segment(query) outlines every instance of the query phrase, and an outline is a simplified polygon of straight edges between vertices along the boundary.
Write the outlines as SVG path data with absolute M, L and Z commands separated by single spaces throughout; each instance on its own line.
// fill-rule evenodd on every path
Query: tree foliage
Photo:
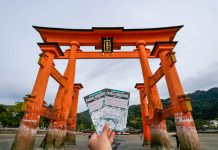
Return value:
M 23 113 L 21 109 L 22 106 L 22 102 L 16 102 L 15 105 L 9 106 L 4 105 L 0 105 L 0 121 L 4 128 L 5 127 L 18 127 L 23 116 Z

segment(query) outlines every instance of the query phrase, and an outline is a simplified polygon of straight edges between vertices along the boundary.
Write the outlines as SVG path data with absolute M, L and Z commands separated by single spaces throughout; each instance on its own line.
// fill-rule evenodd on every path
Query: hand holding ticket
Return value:
M 90 115 L 93 123 L 95 127 L 97 134 L 101 134 L 103 127 L 105 123 L 108 123 L 111 129 L 115 131 L 122 131 L 126 128 L 128 112 L 130 93 L 128 92 L 118 90 L 108 89 L 105 89 L 98 91 L 89 95 L 85 96 L 84 99 L 89 110 Z

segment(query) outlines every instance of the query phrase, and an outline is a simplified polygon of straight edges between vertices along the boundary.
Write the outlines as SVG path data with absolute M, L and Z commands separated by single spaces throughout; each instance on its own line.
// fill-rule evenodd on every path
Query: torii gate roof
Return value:
M 56 28 L 33 26 L 39 33 L 45 43 L 50 42 L 54 43 L 58 43 L 61 46 L 67 46 L 69 45 L 71 41 L 75 41 L 79 42 L 81 46 L 95 46 L 96 49 L 101 49 L 101 42 L 102 44 L 101 38 L 104 37 L 113 37 L 114 50 L 115 49 L 120 49 L 121 46 L 135 46 L 137 41 L 142 40 L 146 41 L 147 45 L 154 45 L 156 41 L 157 42 L 172 42 L 178 30 L 179 31 L 183 26 L 182 24 L 181 26 L 177 26 L 158 28 L 133 29 L 125 29 L 122 27 L 94 27 L 91 29 L 76 29 Z

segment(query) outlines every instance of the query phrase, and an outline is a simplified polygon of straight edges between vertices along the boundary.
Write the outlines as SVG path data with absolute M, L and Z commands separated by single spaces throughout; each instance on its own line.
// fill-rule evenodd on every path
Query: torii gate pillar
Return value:
M 46 60 L 45 63 L 41 64 L 38 73 L 33 89 L 31 94 L 26 96 L 25 98 L 25 102 L 23 108 L 25 111 L 24 116 L 21 122 L 18 132 L 12 145 L 11 150 L 26 150 L 33 149 L 36 135 L 37 133 L 37 128 L 39 124 L 40 116 L 43 104 L 46 89 L 51 69 L 53 66 L 53 61 L 54 57 L 58 54 L 57 49 L 51 45 L 47 45 L 47 46 L 41 48 L 44 52 L 44 54 L 40 56 L 40 60 Z
M 189 97 L 185 95 L 176 69 L 175 64 L 176 60 L 175 56 L 175 52 L 172 51 L 175 45 L 175 43 L 158 43 L 153 51 L 153 55 L 158 56 L 160 57 L 162 69 L 166 79 L 167 85 L 169 92 L 172 109 L 172 112 L 174 116 L 175 120 L 177 136 L 178 136 L 180 144 L 180 149 L 183 150 L 191 149 L 193 150 L 197 150 L 201 149 L 199 138 L 197 132 L 192 116 L 191 112 L 192 110 Z
M 148 59 L 148 55 L 147 51 L 145 47 L 146 46 L 146 42 L 143 40 L 141 40 L 136 43 L 137 50 L 139 51 L 139 52 L 142 71 L 144 82 L 145 92 L 148 98 L 149 106 L 150 128 L 151 126 L 151 147 L 158 148 L 172 149 L 172 145 L 167 132 L 166 123 L 165 119 L 159 119 L 156 112 L 163 109 L 163 107 L 161 101 L 159 97 L 158 91 L 156 85 L 151 86 L 150 83 L 150 77 L 152 77 L 152 73 L 149 64 Z
M 65 71 L 64 76 L 66 80 L 65 86 L 60 85 L 55 101 L 54 106 L 54 108 L 58 110 L 58 119 L 56 120 L 51 120 L 50 122 L 48 131 L 44 140 L 42 144 L 41 143 L 41 147 L 46 148 L 54 148 L 59 149 L 63 148 L 67 130 L 67 121 L 70 111 L 70 107 L 72 103 L 72 98 L 74 86 L 75 73 L 76 67 L 76 58 L 77 50 L 78 52 L 80 46 L 78 42 L 74 41 L 73 40 L 70 44 L 71 46 L 71 50 L 70 48 L 68 59 L 69 59 L 67 67 Z
M 149 121 L 148 108 L 146 98 L 145 90 L 144 88 L 144 84 L 137 83 L 135 86 L 135 89 L 136 87 L 139 91 L 140 97 L 140 101 L 141 105 L 140 106 L 141 110 L 141 114 L 143 129 L 143 134 L 144 138 L 143 142 L 143 146 L 150 145 L 150 129 L 148 119 Z
M 77 111 L 78 101 L 79 93 L 79 89 L 80 91 L 83 87 L 82 84 L 74 84 L 74 95 L 73 93 L 71 108 L 69 116 L 67 121 L 67 125 L 66 142 L 70 145 L 76 145 L 76 138 L 75 131 L 76 127 Z

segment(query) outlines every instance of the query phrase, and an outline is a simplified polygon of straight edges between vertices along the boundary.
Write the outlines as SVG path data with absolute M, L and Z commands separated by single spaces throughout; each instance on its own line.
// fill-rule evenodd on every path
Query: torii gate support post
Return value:
M 41 59 L 46 59 L 46 63 L 42 67 L 40 64 L 40 68 L 34 85 L 31 95 L 28 98 L 24 104 L 25 109 L 25 113 L 20 125 L 18 132 L 12 145 L 11 150 L 29 150 L 33 149 L 36 135 L 37 133 L 37 128 L 39 124 L 40 116 L 40 109 L 43 104 L 46 89 L 49 77 L 50 71 L 53 66 L 53 61 L 55 54 L 52 50 L 51 48 L 49 51 L 44 53 Z
M 43 144 L 44 149 L 45 148 L 51 148 L 62 149 L 64 146 L 65 137 L 66 137 L 67 126 L 66 124 L 70 110 L 71 102 L 72 104 L 72 99 L 74 84 L 75 75 L 76 63 L 76 54 L 79 49 L 80 46 L 78 42 L 74 41 L 70 42 L 71 48 L 69 54 L 69 59 L 67 67 L 65 71 L 64 76 L 65 77 L 67 81 L 65 86 L 60 86 L 56 97 L 54 106 L 59 112 L 59 119 L 56 121 L 52 121 L 50 122 L 48 131 L 46 137 L 45 141 L 44 139 L 45 144 Z
M 166 80 L 170 96 L 171 104 L 173 113 L 175 118 L 176 130 L 177 134 L 180 144 L 180 149 L 183 150 L 191 149 L 193 150 L 197 150 L 201 149 L 199 138 L 197 132 L 192 116 L 191 111 L 192 111 L 191 107 L 190 100 L 184 93 L 175 65 L 176 59 L 175 60 L 175 55 L 172 51 L 176 43 L 167 43 L 169 44 L 159 43 L 161 44 L 157 45 L 156 55 L 160 55 L 159 56 L 161 60 L 161 63 Z M 174 63 L 171 62 L 174 61 Z
M 141 114 L 143 129 L 143 135 L 144 139 L 143 142 L 143 146 L 150 145 L 150 129 L 148 120 L 149 118 L 148 112 L 148 108 L 146 100 L 146 96 L 144 86 L 144 84 L 141 84 L 137 83 L 135 87 L 136 88 L 139 90 L 140 97 L 140 101 L 141 105 L 140 106 L 141 110 Z
M 74 93 L 72 97 L 72 101 L 70 113 L 67 121 L 67 127 L 66 140 L 67 144 L 72 145 L 76 145 L 76 138 L 75 131 L 76 127 L 77 111 L 78 104 L 79 90 L 81 90 L 83 88 L 82 84 L 74 84 Z
M 149 78 L 153 75 L 149 66 L 148 58 L 145 46 L 146 46 L 146 42 L 142 40 L 141 40 L 136 43 L 136 46 L 139 52 L 142 71 L 143 76 L 144 80 L 145 92 L 148 98 L 149 108 L 149 116 L 151 117 L 150 121 L 151 135 L 151 147 L 159 148 L 172 149 L 172 145 L 168 135 L 166 126 L 166 122 L 164 119 L 160 120 L 157 116 L 152 115 L 158 113 L 154 113 L 158 110 L 162 110 L 163 108 L 162 104 L 160 100 L 159 95 L 157 90 L 156 85 L 150 86 Z

